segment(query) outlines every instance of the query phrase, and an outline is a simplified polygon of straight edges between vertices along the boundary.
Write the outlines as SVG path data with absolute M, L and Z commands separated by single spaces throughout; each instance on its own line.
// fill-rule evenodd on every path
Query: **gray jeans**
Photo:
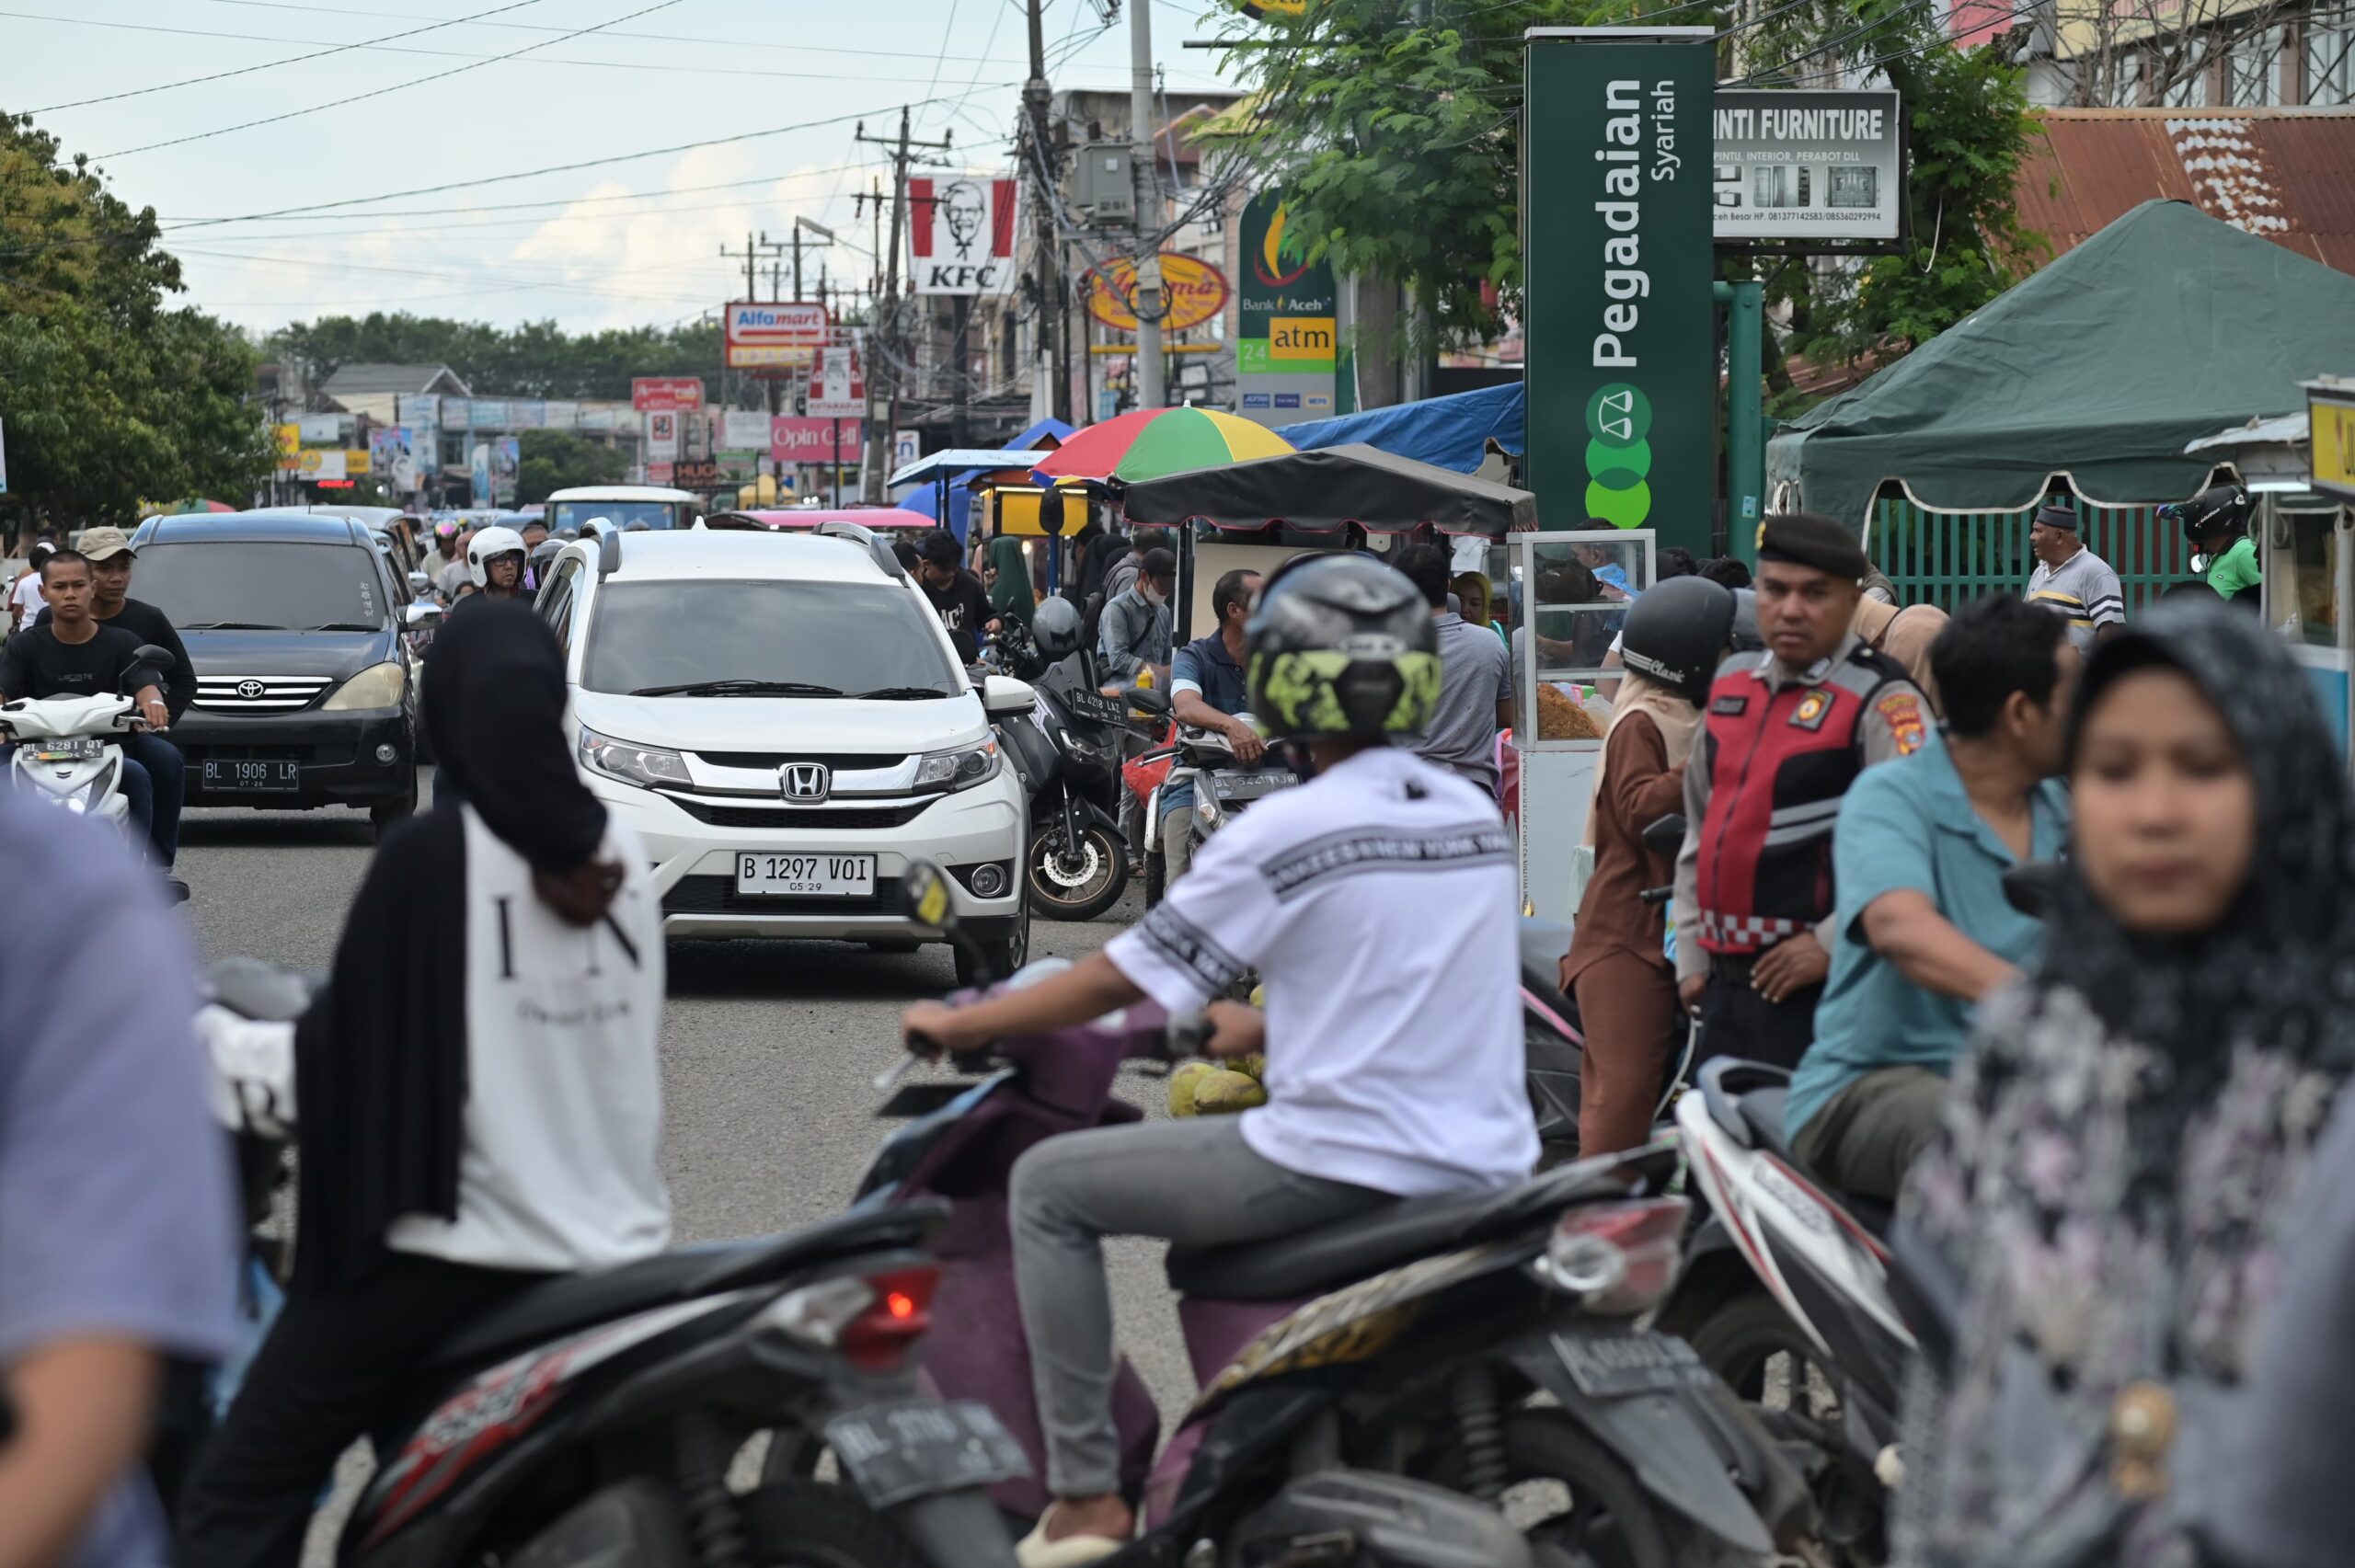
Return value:
M 1164 813 L 1161 819 L 1159 838 L 1165 868 L 1164 887 L 1170 887 L 1186 870 L 1190 861 L 1192 810 L 1189 806 Z
M 1794 1152 L 1817 1174 L 1839 1189 L 1893 1203 L 1907 1170 L 1938 1130 L 1948 1082 L 1945 1076 L 1914 1065 L 1868 1070 L 1842 1088 L 1801 1127 L 1792 1142 Z
M 1238 1117 L 1221 1116 L 1093 1129 L 1050 1138 L 1021 1156 L 1012 1174 L 1012 1230 L 1018 1293 L 1048 1454 L 1048 1487 L 1058 1498 L 1106 1495 L 1118 1491 L 1118 1439 L 1111 1417 L 1111 1389 L 1116 1363 L 1111 1307 L 1100 1242 L 1107 1235 L 1158 1236 L 1189 1247 L 1238 1242 L 1295 1232 L 1393 1201 L 1389 1194 L 1292 1172 L 1261 1157 L 1244 1141 Z

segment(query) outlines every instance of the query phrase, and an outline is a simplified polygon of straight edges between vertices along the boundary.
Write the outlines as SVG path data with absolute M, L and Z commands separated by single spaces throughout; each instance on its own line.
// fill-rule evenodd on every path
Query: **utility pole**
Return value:
M 1062 297 L 1058 265 L 1059 237 L 1054 213 L 1053 191 L 1058 174 L 1054 145 L 1049 135 L 1049 116 L 1051 96 L 1044 62 L 1043 17 L 1045 0 L 1028 0 L 1028 76 L 1023 93 L 1028 114 L 1029 161 L 1026 172 L 1034 191 L 1032 209 L 1037 283 L 1033 416 L 1069 419 L 1068 377 L 1057 374 L 1056 344 Z
M 1163 220 L 1156 177 L 1154 128 L 1154 67 L 1150 20 L 1151 0 L 1132 0 L 1129 6 L 1131 27 L 1132 175 L 1137 185 L 1136 215 L 1138 247 L 1136 272 L 1137 360 L 1134 382 L 1140 408 L 1160 408 L 1166 405 L 1161 319 L 1165 314 L 1157 233 Z
M 907 199 L 908 168 L 915 148 L 948 150 L 951 142 L 946 136 L 937 143 L 918 143 L 911 140 L 911 110 L 903 107 L 896 141 L 867 137 L 861 123 L 856 130 L 856 141 L 893 148 L 894 182 L 888 247 L 882 255 L 885 272 L 882 293 L 876 303 L 874 333 L 878 352 L 871 356 L 868 370 L 867 432 L 864 492 L 867 501 L 880 503 L 884 498 L 899 376 L 890 356 L 902 345 L 897 330 L 901 305 L 899 264 Z

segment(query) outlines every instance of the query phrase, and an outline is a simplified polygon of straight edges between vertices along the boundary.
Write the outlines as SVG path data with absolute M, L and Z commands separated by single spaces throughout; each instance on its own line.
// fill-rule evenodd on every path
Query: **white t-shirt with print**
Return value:
M 658 1043 L 664 993 L 664 951 L 658 901 L 649 884 L 649 856 L 633 830 L 611 818 L 601 856 L 626 867 L 624 887 L 605 920 L 585 930 L 567 923 L 534 895 L 528 864 L 465 809 L 467 874 L 465 997 L 469 1077 L 456 1219 L 407 1216 L 388 1228 L 385 1243 L 393 1249 L 483 1267 L 572 1272 L 609 1265 L 659 1252 L 670 1237 L 670 1205 L 658 1166 L 661 1095 Z
M 1517 877 L 1512 840 L 1486 792 L 1399 748 L 1365 750 L 1297 788 L 1267 796 L 1206 842 L 1164 901 L 1106 948 L 1109 958 L 1150 998 L 1175 1012 L 1194 1012 L 1246 969 L 1258 969 L 1268 990 L 1267 1106 L 1244 1114 L 1240 1130 L 1257 1153 L 1292 1171 L 1407 1196 L 1506 1185 L 1527 1175 L 1539 1150 L 1526 1093 L 1517 969 Z

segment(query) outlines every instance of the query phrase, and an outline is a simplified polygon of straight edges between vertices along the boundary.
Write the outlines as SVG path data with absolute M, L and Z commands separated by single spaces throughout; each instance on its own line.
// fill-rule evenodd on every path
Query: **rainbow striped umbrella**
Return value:
M 1171 474 L 1292 452 L 1292 445 L 1267 428 L 1223 412 L 1190 407 L 1136 410 L 1076 432 L 1035 470 L 1048 477 L 1133 483 Z

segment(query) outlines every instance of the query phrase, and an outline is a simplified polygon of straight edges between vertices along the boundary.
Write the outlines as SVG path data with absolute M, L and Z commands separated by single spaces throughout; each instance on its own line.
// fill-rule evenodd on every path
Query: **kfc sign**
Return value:
M 913 280 L 918 294 L 1004 296 L 1013 292 L 1016 274 L 1014 261 L 1019 188 L 1014 179 L 968 176 L 909 180 Z
M 861 421 L 782 415 L 772 419 L 771 457 L 779 464 L 856 464 L 863 448 Z

